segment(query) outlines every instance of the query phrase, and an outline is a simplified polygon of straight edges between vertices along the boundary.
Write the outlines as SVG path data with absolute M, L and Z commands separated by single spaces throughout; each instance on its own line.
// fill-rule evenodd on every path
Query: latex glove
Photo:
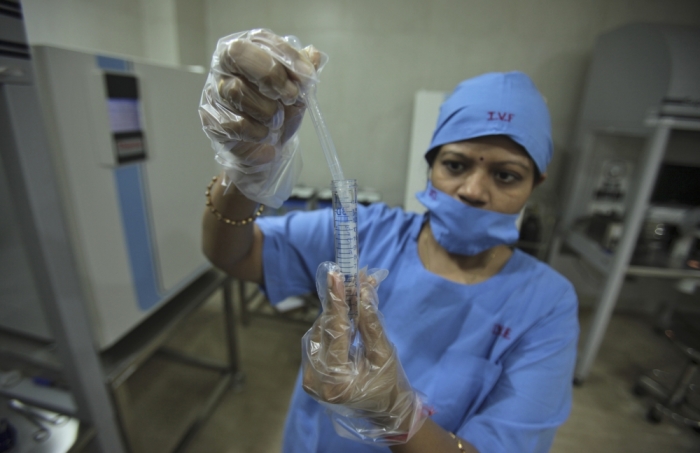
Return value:
M 377 286 L 389 273 L 385 270 L 372 270 L 368 276 L 363 270 L 360 274 L 360 299 L 357 326 L 358 335 L 354 338 L 352 326 L 344 296 L 343 278 L 339 268 L 335 263 L 325 262 L 320 265 L 317 272 L 317 290 L 323 306 L 323 312 L 303 338 L 303 389 L 328 409 L 336 430 L 341 436 L 376 445 L 393 445 L 407 442 L 422 425 L 428 414 L 420 396 L 411 386 L 399 361 L 395 347 L 386 336 L 378 309 Z
M 318 80 L 318 74 L 327 58 L 312 46 L 303 48 L 296 37 L 281 37 L 268 30 L 257 29 L 233 34 L 220 39 L 212 58 L 211 69 L 201 95 L 199 113 L 204 131 L 211 141 L 216 154 L 216 159 L 226 172 L 228 177 L 224 184 L 232 182 L 250 199 L 277 208 L 288 198 L 301 169 L 301 161 L 296 133 L 301 123 L 306 107 L 301 96 L 306 90 L 313 89 Z

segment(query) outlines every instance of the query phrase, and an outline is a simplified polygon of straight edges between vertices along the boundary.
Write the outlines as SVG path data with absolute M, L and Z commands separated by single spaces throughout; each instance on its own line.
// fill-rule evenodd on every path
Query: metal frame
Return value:
M 700 130 L 700 121 L 663 117 L 649 119 L 646 124 L 654 129 L 646 141 L 636 187 L 629 191 L 633 198 L 628 201 L 623 222 L 623 233 L 613 255 L 607 254 L 596 244 L 579 233 L 571 231 L 580 206 L 587 195 L 584 169 L 590 165 L 595 144 L 595 132 L 588 135 L 577 166 L 579 170 L 576 175 L 566 208 L 551 247 L 548 259 L 550 264 L 559 253 L 563 244 L 567 244 L 584 259 L 592 264 L 606 276 L 605 284 L 594 314 L 594 318 L 580 353 L 575 372 L 574 382 L 579 385 L 587 378 L 600 348 L 626 274 L 664 278 L 700 278 L 700 272 L 696 271 L 647 268 L 640 266 L 629 266 L 639 232 L 640 232 L 659 169 L 664 157 L 669 138 L 672 130 Z M 614 135 L 616 133 L 607 131 L 605 133 Z
M 126 442 L 130 443 L 135 425 L 128 409 L 131 404 L 131 399 L 125 383 L 148 359 L 157 354 L 187 365 L 216 371 L 220 373 L 218 381 L 201 410 L 194 415 L 188 427 L 178 440 L 173 451 L 182 451 L 214 409 L 226 390 L 232 386 L 237 387 L 243 383 L 245 377 L 239 368 L 239 360 L 233 313 L 233 306 L 231 286 L 233 281 L 216 270 L 211 270 L 192 283 L 151 317 L 120 341 L 101 355 L 107 384 L 111 390 Z M 226 341 L 227 359 L 225 363 L 189 355 L 163 347 L 164 344 L 183 322 L 218 290 L 222 290 L 223 325 Z

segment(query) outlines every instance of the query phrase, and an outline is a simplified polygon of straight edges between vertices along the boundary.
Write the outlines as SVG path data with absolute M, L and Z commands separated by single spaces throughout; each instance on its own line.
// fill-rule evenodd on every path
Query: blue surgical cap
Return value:
M 510 72 L 506 73 L 488 73 L 461 82 L 450 96 L 441 106 L 437 124 L 428 152 L 442 145 L 488 135 L 505 135 L 524 147 L 533 160 L 540 173 L 544 173 L 553 153 L 550 116 L 544 99 L 530 78 L 522 72 Z

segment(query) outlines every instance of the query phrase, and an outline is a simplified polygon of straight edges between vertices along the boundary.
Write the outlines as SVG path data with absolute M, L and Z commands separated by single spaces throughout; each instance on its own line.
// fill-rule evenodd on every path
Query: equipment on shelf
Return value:
M 678 206 L 679 191 L 667 186 L 665 174 L 679 166 L 691 168 L 690 174 L 700 168 L 700 74 L 700 28 L 654 24 L 630 24 L 602 35 L 597 40 L 588 74 L 578 120 L 570 149 L 574 159 L 571 166 L 571 183 L 561 204 L 563 213 L 558 223 L 549 251 L 548 261 L 555 267 L 563 244 L 599 271 L 605 280 L 590 330 L 584 341 L 575 373 L 575 382 L 580 383 L 587 377 L 601 343 L 626 275 L 676 279 L 700 277 L 700 273 L 689 266 L 682 266 L 684 250 L 675 247 L 678 237 L 678 208 L 691 209 L 693 204 Z M 685 262 L 691 262 L 691 245 L 686 247 Z M 684 198 L 692 199 L 692 191 L 680 191 Z M 629 174 L 629 182 L 621 179 Z M 669 268 L 671 261 L 677 267 Z

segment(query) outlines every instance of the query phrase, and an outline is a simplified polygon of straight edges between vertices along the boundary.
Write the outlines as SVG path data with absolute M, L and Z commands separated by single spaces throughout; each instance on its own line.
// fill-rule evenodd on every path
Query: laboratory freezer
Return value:
M 42 109 L 46 135 L 50 144 L 52 161 L 44 163 L 53 168 L 60 184 L 60 200 L 69 223 L 71 244 L 76 259 L 84 297 L 98 349 L 106 349 L 154 312 L 209 267 L 200 249 L 200 225 L 206 185 L 216 170 L 208 140 L 201 131 L 197 110 L 200 94 L 206 75 L 197 71 L 47 46 L 33 46 L 32 51 L 34 78 Z M 12 211 L 18 208 L 6 184 L 5 169 L 0 167 L 0 321 L 0 328 L 39 338 L 50 338 L 21 239 L 21 227 Z M 7 109 L 22 108 L 21 98 L 12 98 L 19 89 L 7 91 Z

